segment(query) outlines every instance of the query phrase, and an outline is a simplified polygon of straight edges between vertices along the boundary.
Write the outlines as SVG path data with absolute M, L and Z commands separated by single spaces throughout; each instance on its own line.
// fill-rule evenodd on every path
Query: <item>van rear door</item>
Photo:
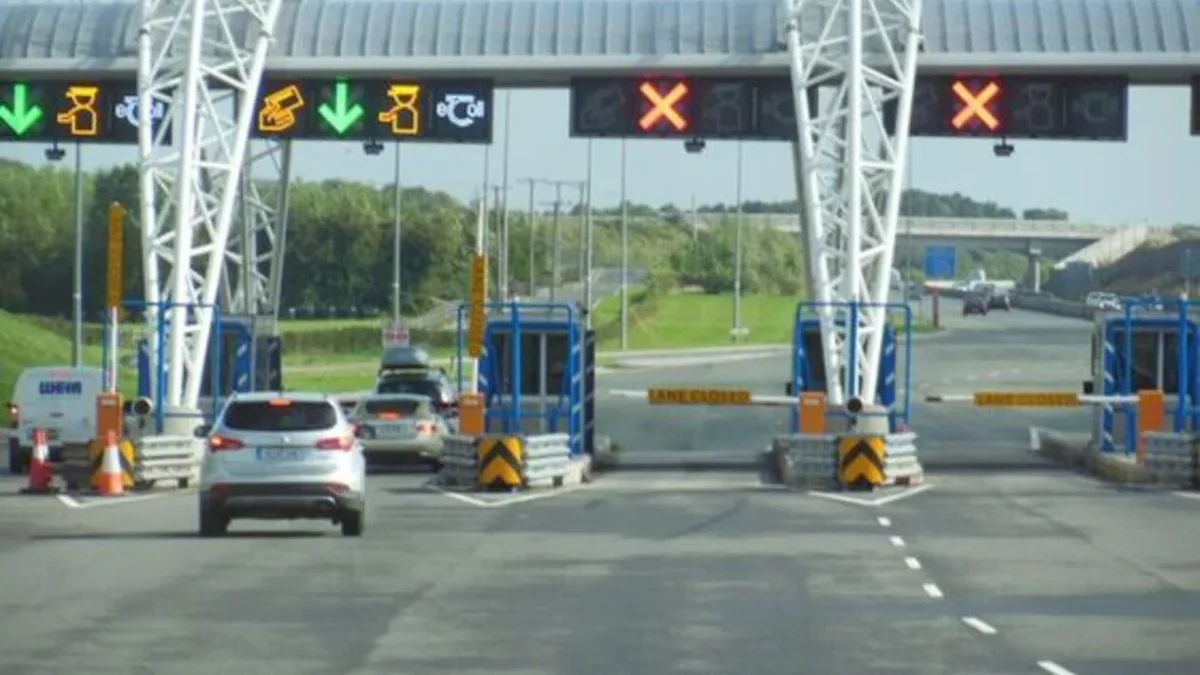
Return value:
M 20 408 L 20 423 L 23 444 L 32 442 L 33 429 L 45 429 L 50 443 L 87 443 L 95 434 L 95 398 L 101 389 L 101 373 L 98 368 L 38 368 L 25 371 L 18 382 L 18 404 Z

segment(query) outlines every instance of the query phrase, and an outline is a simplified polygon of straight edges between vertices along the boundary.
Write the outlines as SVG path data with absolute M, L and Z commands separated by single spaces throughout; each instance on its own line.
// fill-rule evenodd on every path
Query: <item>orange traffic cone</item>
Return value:
M 52 487 L 53 475 L 53 470 L 49 462 L 49 450 L 45 431 L 41 429 L 35 429 L 33 433 L 33 445 L 29 467 L 27 486 L 21 491 L 26 494 L 48 494 L 54 492 Z
M 106 496 L 120 496 L 124 494 L 124 486 L 120 452 L 115 432 L 110 431 L 107 435 L 106 444 L 102 460 L 97 488 L 98 495 Z

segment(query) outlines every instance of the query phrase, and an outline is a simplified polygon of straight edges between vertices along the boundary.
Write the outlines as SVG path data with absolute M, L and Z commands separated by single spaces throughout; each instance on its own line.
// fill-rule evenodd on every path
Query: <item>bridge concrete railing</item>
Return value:
M 1118 231 L 1120 226 L 1068 221 L 967 218 L 901 217 L 898 233 L 902 236 L 960 238 L 1023 238 L 1037 240 L 1077 240 L 1085 242 L 1100 240 Z M 743 221 L 746 225 L 788 231 L 799 231 L 798 215 L 789 213 L 743 214 Z M 698 227 L 709 227 L 733 216 L 727 213 L 698 213 L 696 217 Z

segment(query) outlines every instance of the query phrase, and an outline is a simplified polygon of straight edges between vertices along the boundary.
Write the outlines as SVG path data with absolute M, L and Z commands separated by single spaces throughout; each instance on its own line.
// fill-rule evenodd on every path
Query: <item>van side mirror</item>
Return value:
M 208 436 L 211 430 L 211 426 L 206 424 L 195 427 L 194 432 L 194 436 L 197 438 L 204 438 Z

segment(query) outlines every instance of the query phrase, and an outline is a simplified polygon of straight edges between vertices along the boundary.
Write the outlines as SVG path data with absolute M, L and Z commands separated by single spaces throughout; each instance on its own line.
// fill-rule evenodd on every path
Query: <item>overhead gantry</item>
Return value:
M 921 38 L 922 0 L 782 0 L 799 135 L 796 157 L 799 196 L 807 245 L 810 288 L 820 316 L 822 348 L 830 403 L 840 404 L 855 396 L 873 401 L 878 382 L 896 236 L 906 163 L 913 92 Z M 894 125 L 885 124 L 884 107 L 895 105 Z M 816 110 L 810 110 L 809 100 L 817 101 Z

